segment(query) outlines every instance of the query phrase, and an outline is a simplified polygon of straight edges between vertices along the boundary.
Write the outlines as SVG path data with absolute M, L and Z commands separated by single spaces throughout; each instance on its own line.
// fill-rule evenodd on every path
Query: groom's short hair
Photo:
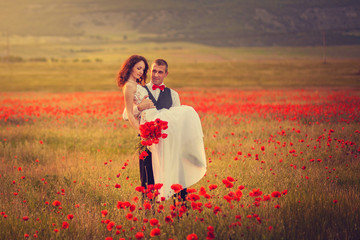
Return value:
M 165 66 L 166 68 L 165 69 L 167 73 L 168 71 L 168 66 L 167 62 L 163 59 L 157 59 L 153 62 L 156 64 L 160 66 Z

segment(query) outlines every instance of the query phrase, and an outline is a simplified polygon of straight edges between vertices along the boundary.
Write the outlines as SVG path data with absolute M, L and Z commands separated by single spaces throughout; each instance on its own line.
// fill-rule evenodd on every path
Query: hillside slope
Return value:
M 141 35 L 140 41 L 186 41 L 219 46 L 258 46 L 281 45 L 322 45 L 324 36 L 328 45 L 337 45 L 360 44 L 360 2 L 352 0 L 337 1 L 333 0 L 304 1 L 288 0 L 259 0 L 254 3 L 242 0 L 200 0 L 196 1 L 184 0 L 180 1 L 168 0 L 149 1 L 145 0 L 130 1 L 126 0 L 111 0 L 97 1 L 91 0 L 65 1 L 55 0 L 50 2 L 45 0 L 34 0 L 30 2 L 25 0 L 0 1 L 0 33 L 6 34 L 69 36 L 89 35 L 102 37 L 107 36 L 125 36 L 129 32 L 135 32 Z

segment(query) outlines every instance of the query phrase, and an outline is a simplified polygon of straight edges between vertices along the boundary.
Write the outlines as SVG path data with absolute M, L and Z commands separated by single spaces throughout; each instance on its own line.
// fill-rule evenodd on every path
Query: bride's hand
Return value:
M 153 108 L 155 107 L 153 102 L 147 97 L 149 97 L 147 94 L 137 106 L 138 110 L 141 111 L 148 109 Z

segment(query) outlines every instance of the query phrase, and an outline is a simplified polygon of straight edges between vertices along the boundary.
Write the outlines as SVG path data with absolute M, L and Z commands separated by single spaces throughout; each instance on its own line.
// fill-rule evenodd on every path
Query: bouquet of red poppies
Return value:
M 158 118 L 154 121 L 147 122 L 139 126 L 141 139 L 142 137 L 141 144 L 144 146 L 152 146 L 150 145 L 159 143 L 159 139 L 163 137 L 163 139 L 167 137 L 167 133 L 162 133 L 162 130 L 166 130 L 168 127 L 168 122 L 164 121 L 163 121 Z

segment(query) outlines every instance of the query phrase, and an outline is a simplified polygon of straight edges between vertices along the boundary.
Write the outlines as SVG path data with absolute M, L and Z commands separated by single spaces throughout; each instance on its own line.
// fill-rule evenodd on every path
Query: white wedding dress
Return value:
M 149 149 L 152 153 L 152 160 L 153 172 L 155 183 L 162 183 L 163 185 L 159 192 L 159 198 L 164 197 L 168 200 L 175 192 L 170 188 L 174 184 L 181 184 L 183 188 L 187 188 L 198 182 L 204 175 L 206 171 L 206 159 L 203 140 L 203 135 L 201 123 L 197 113 L 191 106 L 182 105 L 180 106 L 158 110 L 154 108 L 146 110 L 141 113 L 140 125 L 149 121 L 153 121 L 158 118 L 168 122 L 168 128 L 162 132 L 169 134 L 166 139 L 160 139 L 160 143 L 151 145 Z M 134 98 L 135 104 L 138 104 L 148 92 L 142 86 L 138 85 Z

